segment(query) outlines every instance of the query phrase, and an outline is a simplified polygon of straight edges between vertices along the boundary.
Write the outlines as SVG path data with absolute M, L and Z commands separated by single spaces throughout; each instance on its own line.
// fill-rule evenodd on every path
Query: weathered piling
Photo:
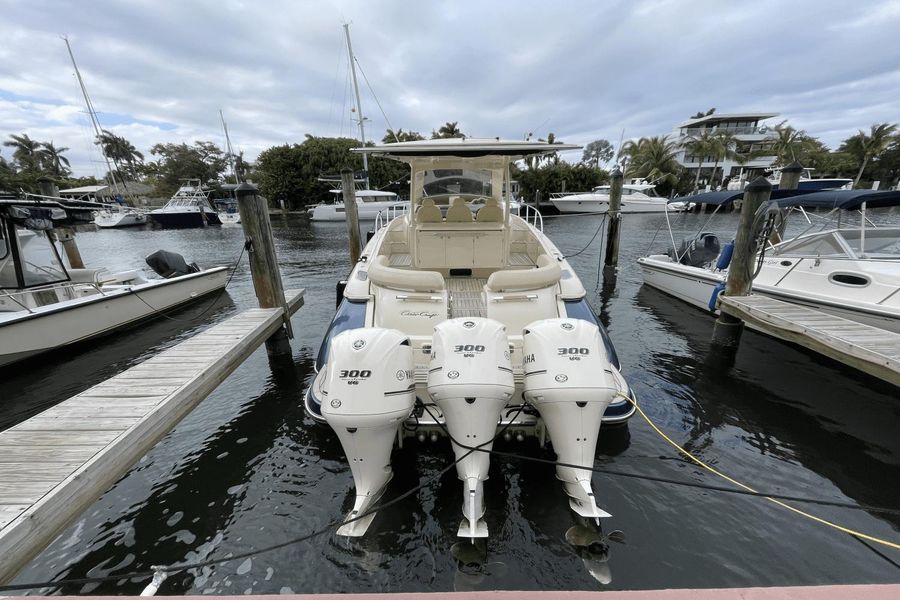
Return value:
M 607 239 L 604 263 L 606 269 L 616 269 L 618 261 L 620 221 L 621 217 L 620 213 L 623 184 L 623 173 L 617 166 L 610 176 L 609 208 L 607 214 L 609 220 L 607 232 Z
M 793 190 L 798 189 L 801 176 L 803 171 L 803 166 L 797 161 L 788 166 L 783 168 L 779 186 L 779 190 Z M 774 245 L 783 241 L 786 224 L 786 216 L 784 211 L 780 209 L 776 221 L 769 239 L 769 242 Z
M 725 296 L 744 296 L 750 293 L 757 248 L 755 239 L 757 234 L 755 227 L 757 211 L 761 205 L 769 200 L 772 188 L 771 183 L 763 177 L 759 177 L 747 185 L 743 198 L 739 227 L 736 235 L 733 255 L 728 271 L 724 292 Z M 743 328 L 743 321 L 722 311 L 715 324 L 713 335 L 713 343 L 719 346 L 737 348 Z
M 286 336 L 294 337 L 290 322 L 290 313 L 286 308 L 284 290 L 275 250 L 274 238 L 265 200 L 258 195 L 256 186 L 248 183 L 241 183 L 235 190 L 243 230 L 245 235 L 254 289 L 260 308 L 269 308 L 284 307 L 284 327 L 270 337 L 266 342 L 267 350 L 271 353 L 289 352 Z
M 66 255 L 71 268 L 81 269 L 85 268 L 84 263 L 76 242 L 74 229 L 67 227 L 58 227 L 53 230 L 53 234 L 56 240 L 60 242 Z M 41 195 L 48 197 L 54 197 L 59 196 L 55 184 L 50 178 L 42 176 L 37 180 Z
M 354 174 L 352 170 L 346 168 L 341 171 L 342 192 L 345 211 L 351 267 L 357 263 L 359 259 L 361 251 L 361 244 L 358 221 L 358 213 L 356 201 L 356 192 L 354 178 Z

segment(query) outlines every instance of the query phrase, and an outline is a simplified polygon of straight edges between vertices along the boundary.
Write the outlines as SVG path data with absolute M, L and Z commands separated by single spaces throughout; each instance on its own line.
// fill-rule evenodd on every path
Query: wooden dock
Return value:
M 256 308 L 242 312 L 143 362 L 11 428 L 0 433 L 0 584 L 9 580 L 119 478 L 282 325 L 285 308 L 260 309 Z M 287 313 L 292 315 L 303 303 L 303 290 L 290 290 L 285 293 Z
M 900 387 L 900 334 L 895 333 L 825 313 L 818 310 L 763 296 L 752 294 L 748 296 L 719 296 L 720 310 L 742 320 L 752 327 L 775 337 L 798 344 Z

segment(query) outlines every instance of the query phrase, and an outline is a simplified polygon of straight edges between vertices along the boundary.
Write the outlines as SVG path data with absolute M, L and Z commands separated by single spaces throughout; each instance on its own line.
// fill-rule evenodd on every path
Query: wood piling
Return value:
M 604 262 L 605 269 L 616 269 L 618 262 L 620 221 L 621 217 L 620 213 L 623 184 L 623 173 L 617 166 L 610 176 L 610 191 L 609 198 L 607 239 Z
M 355 265 L 358 261 L 361 253 L 361 244 L 358 220 L 358 212 L 356 202 L 356 191 L 355 187 L 354 174 L 352 170 L 345 168 L 341 172 L 342 191 L 345 211 L 351 267 Z
M 290 348 L 286 346 L 286 337 L 293 337 L 289 313 L 286 308 L 284 290 L 275 249 L 274 238 L 265 200 L 258 195 L 256 185 L 242 182 L 235 190 L 243 230 L 245 235 L 254 289 L 260 308 L 284 308 L 283 319 L 284 328 L 274 333 L 266 342 L 267 350 L 271 353 L 281 353 Z
M 772 188 L 771 183 L 763 177 L 759 177 L 747 185 L 743 198 L 739 227 L 736 236 L 733 256 L 728 271 L 724 292 L 725 296 L 745 296 L 750 293 L 757 250 L 755 238 L 757 234 L 755 227 L 757 211 L 761 205 L 769 200 Z M 730 348 L 737 348 L 743 328 L 743 321 L 722 311 L 715 324 L 713 335 L 713 343 L 719 346 Z

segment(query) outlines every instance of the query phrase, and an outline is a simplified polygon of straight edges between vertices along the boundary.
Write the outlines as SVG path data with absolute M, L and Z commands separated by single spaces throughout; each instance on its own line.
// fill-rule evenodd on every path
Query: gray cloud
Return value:
M 665 133 L 694 112 L 716 106 L 720 112 L 773 110 L 833 146 L 852 133 L 877 121 L 900 121 L 900 2 L 781 2 L 725 3 L 716 1 L 570 2 L 258 2 L 218 1 L 176 2 L 140 1 L 46 2 L 31 0 L 0 11 L 0 120 L 4 134 L 25 132 L 68 147 L 78 174 L 102 173 L 60 34 L 68 34 L 102 122 L 146 152 L 153 143 L 209 139 L 222 143 L 217 109 L 224 108 L 235 145 L 252 157 L 270 145 L 301 141 L 304 135 L 353 135 L 342 22 L 351 19 L 355 51 L 393 126 L 428 133 L 446 120 L 457 120 L 467 134 L 518 138 L 531 131 L 541 138 L 551 131 L 565 141 L 583 143 L 602 137 L 617 142 L 623 129 L 627 137 Z M 387 125 L 363 82 L 370 137 L 379 141 Z

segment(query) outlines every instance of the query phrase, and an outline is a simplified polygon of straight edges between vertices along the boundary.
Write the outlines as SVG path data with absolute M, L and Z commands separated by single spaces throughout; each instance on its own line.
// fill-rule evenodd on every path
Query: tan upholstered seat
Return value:
M 498 271 L 490 275 L 485 288 L 491 292 L 505 292 L 535 290 L 548 287 L 556 284 L 560 281 L 561 271 L 558 261 L 543 253 L 536 259 L 537 268 L 533 269 L 508 270 Z
M 437 223 L 442 222 L 443 218 L 439 207 L 437 207 L 431 198 L 425 198 L 422 203 L 418 208 L 416 212 L 416 223 Z
M 473 220 L 471 211 L 463 199 L 459 197 L 455 197 L 452 201 L 451 205 L 447 213 L 446 221 L 459 223 L 472 222 Z
M 476 222 L 503 222 L 503 211 L 497 199 L 493 198 L 488 198 L 483 207 L 478 212 L 476 218 Z
M 444 289 L 444 280 L 441 274 L 435 271 L 424 271 L 409 269 L 402 269 L 389 267 L 387 256 L 379 255 L 368 265 L 368 278 L 372 283 L 384 287 L 397 290 L 420 292 L 437 292 Z

